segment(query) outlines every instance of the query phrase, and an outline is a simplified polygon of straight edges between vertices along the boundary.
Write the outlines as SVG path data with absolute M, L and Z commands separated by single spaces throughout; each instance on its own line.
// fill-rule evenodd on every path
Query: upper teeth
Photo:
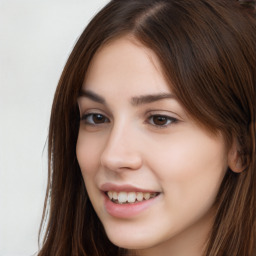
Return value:
M 147 200 L 151 198 L 156 196 L 157 194 L 158 193 L 153 193 L 145 192 L 147 193 L 137 192 L 124 192 L 108 191 L 107 194 L 109 198 L 113 201 L 120 203 L 126 203 L 126 202 L 130 203 L 134 203 L 136 200 L 136 198 L 138 202 L 139 201 Z

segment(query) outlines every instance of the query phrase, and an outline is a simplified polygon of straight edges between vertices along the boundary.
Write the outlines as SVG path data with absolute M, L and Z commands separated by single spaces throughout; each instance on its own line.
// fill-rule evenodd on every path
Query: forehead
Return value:
M 170 88 L 165 79 L 162 72 L 159 61 L 155 53 L 151 50 L 142 45 L 134 39 L 129 37 L 125 37 L 114 40 L 105 45 L 97 51 L 92 60 L 87 71 L 83 86 L 83 89 L 97 91 L 100 93 L 104 93 L 107 91 L 112 90 L 112 92 L 119 91 L 126 92 L 128 95 L 131 91 L 137 94 L 144 94 L 146 89 L 147 93 L 164 92 L 170 92 Z

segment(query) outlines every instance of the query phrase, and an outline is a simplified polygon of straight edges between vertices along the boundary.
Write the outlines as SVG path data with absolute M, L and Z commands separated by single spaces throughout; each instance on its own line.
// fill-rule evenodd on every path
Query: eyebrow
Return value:
M 160 93 L 158 94 L 154 94 L 144 95 L 136 97 L 133 97 L 131 101 L 132 103 L 132 105 L 136 106 L 144 104 L 153 103 L 153 102 L 165 99 L 173 99 L 176 97 L 172 94 L 170 93 Z
M 85 90 L 82 89 L 79 94 L 79 97 L 85 97 L 90 99 L 98 103 L 105 104 L 106 104 L 106 102 L 104 98 L 91 91 Z
M 160 100 L 167 99 L 173 99 L 177 98 L 172 94 L 170 93 L 160 93 L 158 94 L 154 94 L 144 95 L 133 97 L 132 96 L 131 103 L 134 107 L 135 106 L 152 103 Z M 82 89 L 79 94 L 79 97 L 85 97 L 90 99 L 98 103 L 106 105 L 106 101 L 104 98 L 93 92 L 88 90 L 84 90 Z

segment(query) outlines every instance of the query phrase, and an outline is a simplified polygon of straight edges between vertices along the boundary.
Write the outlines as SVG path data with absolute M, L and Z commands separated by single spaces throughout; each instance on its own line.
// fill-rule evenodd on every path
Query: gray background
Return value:
M 109 0 L 0 0 L 0 256 L 23 256 L 33 255 L 37 250 L 37 237 L 43 206 L 47 175 L 47 146 L 44 151 L 47 136 L 51 105 L 55 89 L 62 70 L 69 54 L 73 47 L 78 37 L 88 22 L 100 8 L 106 4 Z

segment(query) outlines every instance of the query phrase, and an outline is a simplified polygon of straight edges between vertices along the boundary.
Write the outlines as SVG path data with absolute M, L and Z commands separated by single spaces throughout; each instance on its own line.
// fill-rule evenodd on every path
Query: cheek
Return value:
M 94 174 L 95 170 L 97 170 L 99 163 L 101 153 L 103 145 L 103 142 L 100 137 L 98 138 L 92 135 L 88 134 L 85 135 L 84 133 L 79 131 L 79 133 L 76 148 L 76 153 L 79 165 L 81 170 L 84 177 L 88 175 L 89 176 Z
M 96 205 L 99 203 L 97 199 L 100 195 L 99 191 L 94 185 L 97 174 L 99 169 L 100 161 L 100 157 L 102 149 L 102 140 L 99 136 L 97 137 L 90 134 L 79 131 L 79 133 L 76 148 L 76 152 L 77 158 L 81 171 L 84 181 L 87 192 L 92 203 L 96 208 L 100 208 Z
M 150 147 L 147 144 L 149 157 L 155 167 L 154 169 L 165 179 L 164 177 L 169 176 L 178 180 L 181 179 L 181 180 L 194 177 L 196 175 L 203 175 L 207 173 L 207 175 L 215 174 L 221 172 L 227 168 L 227 152 L 222 138 L 213 138 L 201 133 L 195 133 L 185 135 L 183 134 L 171 137 L 168 139 L 156 143 Z
M 180 205 L 180 202 L 183 202 L 184 207 L 189 206 L 207 205 L 207 208 L 214 201 L 222 180 L 227 169 L 227 154 L 222 138 L 213 138 L 194 132 L 193 136 L 187 135 L 173 137 L 169 140 L 161 143 L 161 147 L 157 146 L 150 157 L 152 160 L 151 165 L 154 172 L 161 185 L 163 190 L 168 198 Z

